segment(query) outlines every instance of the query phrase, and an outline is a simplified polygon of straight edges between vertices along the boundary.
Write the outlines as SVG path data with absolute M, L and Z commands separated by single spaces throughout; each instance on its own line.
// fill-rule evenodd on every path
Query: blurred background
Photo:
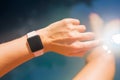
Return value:
M 6 42 L 22 36 L 31 31 L 34 30 L 42 28 L 56 21 L 61 20 L 61 19 L 70 17 L 79 19 L 81 22 L 81 24 L 83 24 L 87 25 L 87 31 L 91 31 L 89 24 L 89 20 L 88 18 L 89 14 L 94 12 L 97 13 L 107 22 L 113 19 L 117 19 L 120 18 L 120 8 L 119 10 L 120 4 L 120 0 L 0 0 L 0 43 Z M 27 62 L 16 68 L 10 72 L 0 79 L 1 80 L 71 80 L 84 65 L 85 63 L 85 59 L 83 58 L 71 58 L 67 57 L 51 52 L 49 52 L 42 56 L 33 59 Z M 113 80 L 120 80 L 120 65 L 120 60 L 116 59 L 116 72 L 115 79 Z

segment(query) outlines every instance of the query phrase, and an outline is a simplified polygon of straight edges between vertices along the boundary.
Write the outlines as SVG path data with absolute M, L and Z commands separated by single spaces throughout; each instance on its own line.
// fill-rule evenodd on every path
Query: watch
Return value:
M 44 53 L 43 48 L 44 48 L 40 37 L 37 33 L 36 31 L 32 31 L 32 32 L 27 33 L 27 42 L 31 51 L 34 55 L 36 57 L 42 55 Z

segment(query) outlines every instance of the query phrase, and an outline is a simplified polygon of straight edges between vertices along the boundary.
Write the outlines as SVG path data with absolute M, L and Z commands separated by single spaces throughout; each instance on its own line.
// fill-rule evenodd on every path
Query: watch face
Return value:
M 37 51 L 43 49 L 43 45 L 39 35 L 36 35 L 38 34 L 34 31 L 32 32 L 31 32 L 27 34 L 28 38 L 27 41 L 32 52 L 36 52 Z

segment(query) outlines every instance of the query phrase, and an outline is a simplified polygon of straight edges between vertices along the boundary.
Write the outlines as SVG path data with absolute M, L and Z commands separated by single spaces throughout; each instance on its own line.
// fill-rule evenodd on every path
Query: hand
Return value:
M 106 53 L 108 52 L 104 50 L 103 47 L 99 46 L 100 47 L 96 47 L 92 52 L 93 53 L 90 53 L 86 59 L 87 64 L 84 67 L 73 79 L 74 80 L 112 80 L 114 79 L 115 71 L 115 60 L 113 55 L 111 51 L 111 53 Z M 106 34 L 101 35 L 103 34 L 100 34 L 104 32 L 103 29 L 103 21 L 100 17 L 99 15 L 95 14 L 91 14 L 90 16 L 90 20 L 91 26 L 94 32 L 96 33 L 97 37 L 98 38 L 102 38 L 100 37 Z
M 96 35 L 97 38 L 100 38 L 102 36 L 103 32 L 103 28 L 104 22 L 101 17 L 97 14 L 95 13 L 91 13 L 89 17 L 89 21 L 90 21 L 91 28 Z
M 116 19 L 109 22 L 105 24 L 103 20 L 98 14 L 94 13 L 90 14 L 90 15 L 89 19 L 90 17 L 90 21 L 91 27 L 94 33 L 96 33 L 97 38 L 101 38 L 108 37 L 113 36 L 111 35 L 117 32 L 119 32 L 120 20 Z M 106 53 L 105 51 L 102 47 L 102 46 L 99 47 L 94 50 L 93 51 L 90 55 L 90 56 L 87 57 L 89 58 L 88 61 L 92 59 L 96 59 L 95 60 L 99 58 L 104 57 L 106 55 L 107 55 L 106 58 L 108 55 L 107 51 Z M 109 53 L 109 55 L 113 55 L 113 53 Z M 91 57 L 93 58 L 90 58 Z
M 80 25 L 80 24 L 79 20 L 75 19 L 68 18 L 70 19 L 64 19 L 59 21 L 52 24 L 47 27 L 40 30 L 38 30 L 39 35 L 40 34 L 44 47 L 45 52 L 51 51 L 59 53 L 66 56 L 82 56 L 89 50 L 97 46 L 99 42 L 96 40 L 92 40 L 95 37 L 93 33 L 91 32 L 85 32 L 86 27 L 84 25 Z M 92 41 L 85 41 L 87 40 L 91 40 Z
M 91 13 L 89 17 L 90 21 L 91 27 L 94 33 L 96 34 L 97 38 L 103 38 L 104 35 L 106 37 L 118 32 L 119 32 L 120 26 L 120 19 L 116 19 L 112 20 L 107 23 L 104 23 L 104 21 L 98 14 L 94 13 L 92 13 L 92 15 Z

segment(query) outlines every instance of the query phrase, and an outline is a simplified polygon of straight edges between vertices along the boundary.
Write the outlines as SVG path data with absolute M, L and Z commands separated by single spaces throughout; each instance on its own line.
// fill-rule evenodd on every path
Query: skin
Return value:
M 73 79 L 74 80 L 112 80 L 114 79 L 115 71 L 115 61 L 114 56 L 112 52 L 110 53 L 106 53 L 108 52 L 104 50 L 102 46 L 98 46 L 100 47 L 95 48 L 88 56 L 86 59 L 86 64 L 83 68 Z M 91 27 L 96 34 L 98 39 L 102 36 L 107 32 L 107 33 L 111 32 L 112 29 L 113 31 L 113 26 L 110 25 L 119 25 L 120 23 L 119 21 L 119 24 L 117 19 L 117 21 L 115 20 L 111 21 L 106 25 L 104 30 L 104 34 L 102 34 L 103 32 L 103 27 L 104 23 L 103 25 L 104 22 L 99 15 L 98 15 L 94 13 L 90 15 L 90 19 Z M 114 29 L 116 29 L 115 27 Z
M 105 49 L 104 51 L 102 47 L 97 47 L 88 57 L 86 60 L 86 64 L 82 70 L 72 79 L 75 80 L 112 80 L 114 79 L 115 71 L 115 65 L 114 56 L 111 52 L 110 54 L 106 53 Z
M 99 41 L 97 40 L 93 40 L 95 36 L 94 33 L 90 32 L 85 32 L 85 28 L 86 29 L 84 25 L 80 25 L 80 21 L 76 19 L 67 18 L 69 19 L 64 19 L 56 22 L 44 28 L 37 30 L 36 31 L 41 38 L 44 48 L 44 53 L 51 51 L 56 52 L 62 55 L 72 57 L 70 56 L 82 57 L 88 50 L 92 49 L 98 45 L 99 43 Z M 17 39 L 4 43 L 0 44 L 0 77 L 4 76 L 7 73 L 21 64 L 33 58 L 34 58 L 34 56 L 29 48 L 28 44 L 27 43 L 27 36 L 25 35 Z M 85 41 L 87 40 L 92 40 L 90 41 Z

